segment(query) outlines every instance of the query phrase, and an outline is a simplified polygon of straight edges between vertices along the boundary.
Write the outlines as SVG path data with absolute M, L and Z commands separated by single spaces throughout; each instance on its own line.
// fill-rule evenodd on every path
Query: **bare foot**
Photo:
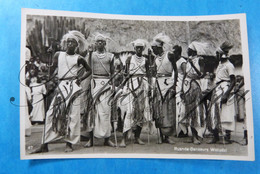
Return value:
M 243 139 L 240 143 L 243 147 L 244 146 L 248 145 L 247 139 Z
M 196 138 L 193 139 L 193 144 L 198 145 L 200 145 L 202 143 Z
M 72 144 L 70 143 L 66 143 L 65 153 L 66 152 L 72 152 L 73 151 Z
M 47 144 L 43 144 L 38 148 L 29 153 L 31 154 L 40 153 L 44 153 L 48 152 L 48 145 Z
M 168 138 L 164 140 L 164 143 L 173 144 L 175 144 L 175 142 L 169 138 Z
M 126 148 L 126 144 L 124 139 L 122 139 L 121 144 L 120 142 L 119 147 L 124 148 Z
M 162 144 L 162 140 L 160 138 L 157 142 L 157 144 Z
M 139 138 L 136 138 L 135 140 L 135 144 L 144 145 L 146 144 Z
M 216 144 L 219 140 L 219 138 L 214 138 L 216 137 L 213 138 L 208 141 L 207 140 L 207 144 Z
M 86 148 L 92 147 L 93 146 L 93 142 L 90 140 L 83 146 Z
M 115 144 L 110 140 L 108 140 L 104 142 L 104 145 L 107 146 L 111 147 L 115 147 Z

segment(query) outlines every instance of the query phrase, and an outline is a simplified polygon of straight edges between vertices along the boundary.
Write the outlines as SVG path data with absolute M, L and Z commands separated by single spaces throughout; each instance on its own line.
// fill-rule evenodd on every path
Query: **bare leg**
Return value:
M 140 139 L 140 135 L 141 133 L 142 127 L 138 126 L 137 127 L 135 131 L 135 143 L 137 144 L 144 145 L 145 143 Z
M 163 143 L 174 144 L 176 143 L 171 139 L 170 140 L 170 136 L 168 136 L 172 134 L 172 130 L 174 130 L 170 127 L 163 127 L 165 128 L 160 128 L 161 132 L 162 139 Z
M 206 143 L 209 144 L 214 144 L 218 142 L 219 140 L 219 131 L 216 129 L 214 129 L 213 132 L 213 138 Z
M 248 142 L 247 130 L 244 130 L 244 137 L 241 143 L 239 143 L 243 146 L 245 146 L 249 143 Z
M 126 141 L 125 143 L 126 139 L 127 133 L 128 132 L 123 133 L 123 137 L 120 144 L 119 143 L 119 147 L 125 148 L 126 146 Z
M 196 129 L 191 127 L 193 140 L 193 144 L 197 145 L 201 144 L 201 143 L 198 138 L 198 134 L 196 130 L 194 130 Z
M 91 131 L 89 136 L 90 136 L 89 140 L 88 141 L 84 146 L 84 147 L 88 148 L 93 146 L 93 131 Z
M 162 144 L 163 140 L 163 135 L 160 128 L 158 128 L 158 144 Z
M 176 144 L 175 143 L 171 138 L 170 140 L 169 136 L 165 136 L 164 143 L 172 144 Z
M 106 146 L 115 147 L 115 145 L 109 138 L 105 138 L 104 145 Z
M 231 131 L 230 130 L 226 130 L 226 135 L 224 140 L 225 142 L 223 143 L 228 144 L 232 144 L 231 137 Z

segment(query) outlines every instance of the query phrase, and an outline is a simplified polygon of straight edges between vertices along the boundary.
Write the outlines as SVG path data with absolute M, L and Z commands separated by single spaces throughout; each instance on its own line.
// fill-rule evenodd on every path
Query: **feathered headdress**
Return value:
M 69 31 L 67 34 L 66 33 L 63 37 L 61 41 L 61 46 L 63 50 L 64 48 L 64 51 L 67 47 L 67 41 L 70 37 L 71 38 L 76 40 L 78 44 L 79 52 L 82 52 L 86 50 L 87 46 L 87 42 L 84 35 L 80 32 L 75 30 L 71 30 L 73 31 Z

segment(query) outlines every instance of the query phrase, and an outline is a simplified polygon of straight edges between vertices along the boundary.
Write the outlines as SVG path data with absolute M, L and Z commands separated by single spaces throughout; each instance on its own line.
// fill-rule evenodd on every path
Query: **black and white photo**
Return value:
M 69 158 L 167 158 L 202 159 L 254 160 L 254 143 L 252 106 L 246 22 L 245 14 L 210 16 L 135 16 L 100 14 L 44 10 L 22 9 L 20 85 L 20 119 L 21 159 Z

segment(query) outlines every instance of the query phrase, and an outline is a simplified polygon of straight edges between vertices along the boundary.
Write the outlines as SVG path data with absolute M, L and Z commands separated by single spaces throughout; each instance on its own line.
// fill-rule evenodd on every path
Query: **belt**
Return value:
M 135 75 L 131 75 L 131 77 L 145 77 L 147 75 L 143 74 L 133 74 Z
M 157 77 L 172 77 L 172 75 L 170 74 L 157 74 Z
M 103 75 L 105 76 L 101 75 L 94 75 L 93 73 L 92 77 L 98 79 L 110 79 L 110 77 L 106 75 L 107 76 Z
M 61 81 L 66 80 L 73 80 L 77 78 L 75 75 L 74 77 L 70 77 L 58 79 Z
M 215 83 L 218 85 L 223 82 L 231 82 L 228 80 L 222 80 L 218 82 Z

